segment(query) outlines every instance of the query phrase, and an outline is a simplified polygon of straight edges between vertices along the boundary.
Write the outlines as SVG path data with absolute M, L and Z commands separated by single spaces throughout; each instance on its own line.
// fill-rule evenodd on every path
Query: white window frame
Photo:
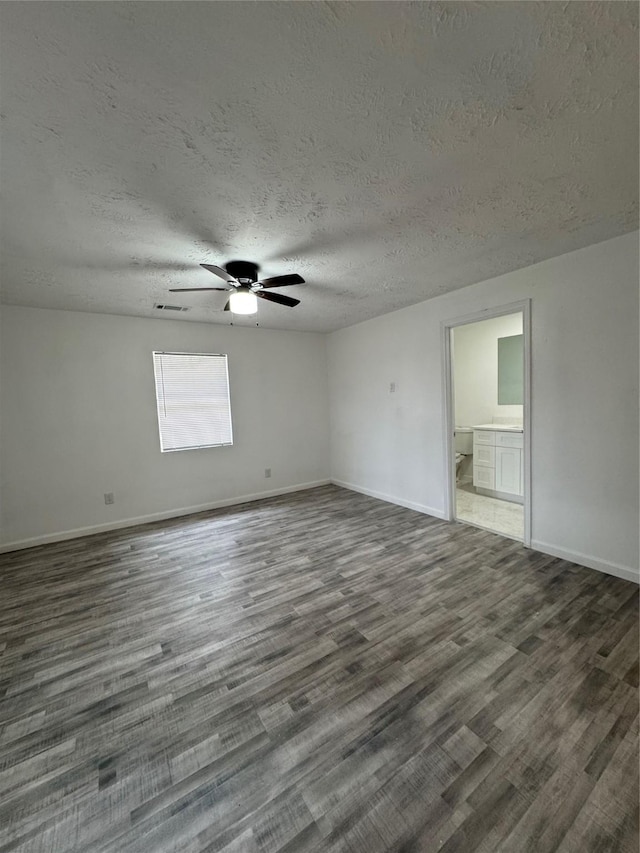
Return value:
M 154 382 L 156 397 L 156 412 L 161 452 L 166 453 L 190 450 L 229 446 L 233 445 L 233 435 L 229 381 L 228 358 L 227 354 L 182 352 L 153 351 Z M 209 442 L 202 444 L 190 444 L 172 447 L 167 435 L 168 429 L 168 423 L 164 421 L 165 431 L 163 435 L 163 418 L 166 417 L 167 391 L 162 378 L 162 356 L 212 358 L 218 360 L 224 360 L 224 373 L 226 385 L 226 414 L 228 418 L 228 441 Z M 216 401 L 210 401 L 220 404 L 220 398 Z

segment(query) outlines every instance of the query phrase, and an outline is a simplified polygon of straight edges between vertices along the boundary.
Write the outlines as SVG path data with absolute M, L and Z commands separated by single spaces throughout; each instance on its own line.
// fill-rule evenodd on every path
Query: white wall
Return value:
M 2 327 L 2 314 L 4 307 L 0 302 L 0 542 L 1 544 L 2 528 L 3 496 L 2 481 L 2 455 L 1 451 L 2 445 L 2 408 L 3 404 L 2 381 Z
M 520 270 L 332 334 L 327 339 L 329 396 L 326 389 L 325 338 L 319 335 L 3 306 L 1 330 L 2 397 L 0 462 L 4 544 L 50 538 L 58 533 L 137 519 L 320 482 L 328 476 L 327 405 L 330 401 L 331 475 L 336 482 L 439 516 L 445 514 L 440 322 L 526 298 L 532 299 L 532 546 L 628 577 L 638 577 L 638 234 L 630 234 Z M 154 349 L 229 353 L 235 446 L 170 454 L 159 453 L 151 355 Z M 104 491 L 114 491 L 116 503 L 108 508 L 102 501 Z M 273 479 L 264 480 L 264 467 L 273 468 Z
M 498 422 L 523 421 L 523 405 L 498 405 L 498 338 L 522 334 L 522 313 L 494 318 L 457 327 L 453 331 L 452 343 L 455 403 L 455 424 L 459 426 L 470 426 L 493 422 L 496 417 Z
M 2 541 L 5 545 L 74 530 L 173 512 L 180 509 L 225 502 L 252 495 L 318 483 L 328 478 L 327 382 L 325 337 L 317 334 L 274 331 L 4 306 L 2 320 L 3 405 L 1 462 L 3 506 Z M 228 353 L 234 438 L 234 446 L 161 454 L 159 446 L 152 358 L 152 350 Z M 115 505 L 105 507 L 103 493 L 115 492 Z M 272 468 L 272 479 L 263 478 L 266 467 Z
M 332 478 L 338 483 L 442 517 L 445 513 L 441 322 L 530 297 L 532 310 L 532 547 L 624 576 L 638 579 L 638 233 L 634 233 L 582 249 L 331 334 L 328 343 Z M 396 383 L 396 394 L 388 393 L 391 381 Z

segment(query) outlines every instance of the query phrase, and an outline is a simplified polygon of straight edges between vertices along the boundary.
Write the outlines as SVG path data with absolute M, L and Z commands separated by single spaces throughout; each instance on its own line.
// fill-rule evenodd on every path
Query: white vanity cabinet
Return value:
M 473 484 L 478 490 L 496 493 L 496 496 L 521 503 L 523 496 L 523 431 L 512 429 L 501 429 L 493 424 L 474 428 L 473 467 Z

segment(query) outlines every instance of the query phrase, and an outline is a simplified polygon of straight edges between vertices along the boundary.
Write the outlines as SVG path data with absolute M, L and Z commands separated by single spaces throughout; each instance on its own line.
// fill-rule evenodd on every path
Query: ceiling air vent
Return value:
M 186 307 L 161 303 L 154 304 L 154 308 L 158 310 L 168 311 L 181 312 L 190 310 Z

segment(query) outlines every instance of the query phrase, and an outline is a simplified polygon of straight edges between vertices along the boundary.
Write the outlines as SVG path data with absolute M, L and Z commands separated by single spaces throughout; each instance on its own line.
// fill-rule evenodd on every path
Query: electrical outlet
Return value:
M 391 382 L 389 388 L 390 393 L 395 393 L 396 391 L 396 384 L 395 382 Z
M 271 478 L 271 468 L 265 468 L 264 473 L 265 478 Z
M 104 501 L 105 505 L 110 505 L 114 504 L 114 493 L 104 493 Z

